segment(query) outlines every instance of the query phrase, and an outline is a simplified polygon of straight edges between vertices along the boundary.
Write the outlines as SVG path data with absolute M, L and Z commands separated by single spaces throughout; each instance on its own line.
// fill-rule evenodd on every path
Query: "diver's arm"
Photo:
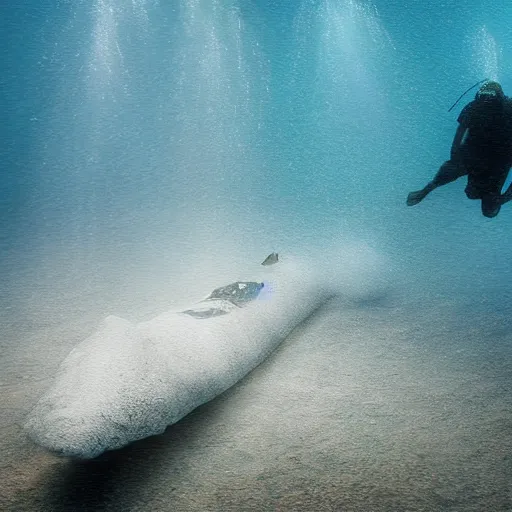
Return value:
M 461 123 L 458 127 L 454 136 L 454 137 L 451 148 L 450 154 L 452 159 L 456 156 L 457 152 L 460 147 L 467 129 L 467 127 L 465 123 Z

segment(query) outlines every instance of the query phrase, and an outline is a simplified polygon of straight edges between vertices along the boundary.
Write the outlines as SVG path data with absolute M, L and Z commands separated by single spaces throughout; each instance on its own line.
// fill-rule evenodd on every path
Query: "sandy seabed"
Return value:
M 512 511 L 512 325 L 509 306 L 501 308 L 459 296 L 404 297 L 397 294 L 372 303 L 358 303 L 334 300 L 294 331 L 270 358 L 229 391 L 195 411 L 161 435 L 138 442 L 90 461 L 75 461 L 54 457 L 31 443 L 21 430 L 25 417 L 44 390 L 49 387 L 59 363 L 74 345 L 95 328 L 95 321 L 86 318 L 58 325 L 12 325 L 4 342 L 13 345 L 18 337 L 21 349 L 4 351 L 1 376 L 0 509 L 8 511 L 309 511 Z

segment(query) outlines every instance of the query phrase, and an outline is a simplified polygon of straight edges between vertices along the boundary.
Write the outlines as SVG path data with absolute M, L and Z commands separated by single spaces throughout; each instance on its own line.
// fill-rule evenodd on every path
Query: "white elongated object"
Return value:
M 34 408 L 26 424 L 27 433 L 37 443 L 61 455 L 83 458 L 93 458 L 105 451 L 119 448 L 133 441 L 163 432 L 167 426 L 176 422 L 195 408 L 225 391 L 266 358 L 287 335 L 294 328 L 333 294 L 296 266 L 267 269 L 268 278 L 259 297 L 241 307 L 219 299 L 211 305 L 226 314 L 204 318 L 181 312 L 166 312 L 149 321 L 136 324 L 111 315 L 105 319 L 96 332 L 77 346 L 62 363 L 53 386 Z
M 222 298 L 214 299 L 223 314 L 204 317 L 182 312 L 166 312 L 151 320 L 135 324 L 121 318 L 110 316 L 105 319 L 96 332 L 77 346 L 62 363 L 53 385 L 32 410 L 25 427 L 30 438 L 38 444 L 60 455 L 87 459 L 95 457 L 105 451 L 119 448 L 137 440 L 160 433 L 200 405 L 212 399 L 233 385 L 265 359 L 293 329 L 336 293 L 333 287 L 310 268 L 281 263 L 272 267 L 261 269 L 264 286 L 257 297 L 241 307 L 228 301 L 221 305 Z

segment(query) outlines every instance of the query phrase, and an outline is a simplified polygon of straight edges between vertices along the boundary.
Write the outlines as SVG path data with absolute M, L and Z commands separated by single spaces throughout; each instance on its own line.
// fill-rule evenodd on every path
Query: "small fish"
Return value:
M 265 258 L 265 260 L 260 264 L 266 266 L 272 265 L 278 262 L 278 253 L 273 252 Z

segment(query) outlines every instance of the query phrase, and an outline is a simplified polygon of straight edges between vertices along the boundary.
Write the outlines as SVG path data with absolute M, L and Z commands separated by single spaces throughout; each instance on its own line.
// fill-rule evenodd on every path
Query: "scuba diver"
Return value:
M 436 188 L 454 181 L 460 177 L 467 176 L 468 180 L 465 192 L 469 199 L 481 199 L 482 214 L 490 219 L 499 213 L 501 206 L 512 199 L 512 183 L 505 193 L 500 194 L 512 164 L 512 100 L 504 95 L 501 85 L 494 81 L 485 81 L 476 94 L 475 99 L 465 106 L 458 118 L 459 124 L 452 143 L 450 159 L 442 164 L 434 178 L 423 189 L 409 193 L 406 205 L 412 206 L 417 204 Z

